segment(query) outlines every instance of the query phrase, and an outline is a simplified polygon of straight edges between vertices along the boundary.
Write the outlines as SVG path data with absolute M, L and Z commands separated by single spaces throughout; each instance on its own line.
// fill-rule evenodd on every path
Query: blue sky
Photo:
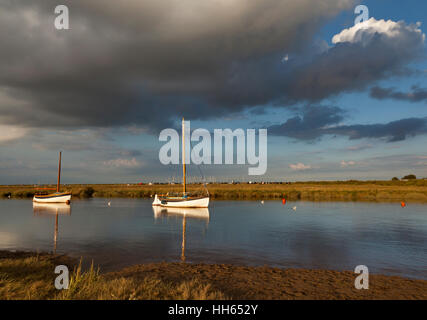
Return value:
M 72 30 L 62 33 L 50 29 L 52 0 L 29 8 L 21 1 L 0 7 L 0 18 L 8 13 L 32 15 L 31 19 L 12 27 L 13 21 L 4 19 L 0 34 L 1 43 L 9 43 L 9 49 L 0 49 L 0 69 L 6 70 L 0 80 L 0 166 L 0 184 L 55 183 L 58 151 L 63 150 L 63 183 L 116 183 L 180 180 L 180 167 L 161 165 L 158 156 L 162 143 L 157 140 L 161 129 L 179 125 L 182 116 L 191 121 L 192 128 L 268 128 L 268 171 L 263 177 L 248 176 L 247 165 L 202 165 L 204 174 L 212 180 L 278 180 L 285 181 L 369 179 L 389 179 L 411 173 L 427 178 L 427 98 L 411 99 L 415 85 L 423 94 L 427 88 L 427 62 L 419 31 L 427 33 L 427 2 L 413 0 L 403 1 L 391 0 L 353 1 L 326 0 L 331 9 L 324 11 L 312 4 L 310 14 L 301 14 L 302 5 L 288 0 L 289 13 L 274 0 L 268 0 L 269 5 L 278 9 L 270 12 L 267 6 L 245 8 L 238 0 L 234 9 L 236 13 L 229 22 L 220 9 L 211 13 L 216 19 L 201 19 L 202 37 L 193 26 L 201 21 L 186 15 L 173 37 L 171 29 L 162 35 L 163 28 L 154 31 L 150 21 L 143 25 L 134 14 L 136 8 L 124 8 L 121 17 L 102 9 L 96 16 L 84 2 L 69 2 Z M 379 41 L 367 37 L 334 44 L 331 38 L 345 30 L 354 28 L 354 7 L 360 3 L 368 6 L 371 19 L 388 21 L 403 34 L 394 37 L 381 29 L 376 30 Z M 348 67 L 364 61 L 379 70 L 358 73 Z M 381 126 L 409 119 L 421 124 L 415 131 L 410 120 L 398 128 Z M 316 111 L 319 115 L 318 122 L 327 121 L 315 129 L 317 121 L 308 122 L 309 113 Z M 389 92 L 387 97 L 373 98 L 373 87 Z M 242 25 L 235 22 L 244 12 L 261 20 L 242 19 Z M 153 15 L 169 10 L 153 4 Z M 33 35 L 28 47 L 20 45 L 28 35 Z M 188 174 L 198 176 L 198 169 L 190 166 Z M 301 123 L 301 128 L 290 127 L 292 119 Z M 395 138 L 396 130 L 403 130 L 403 138 Z M 290 58 L 288 62 L 279 61 L 286 53 Z M 245 32 L 254 29 L 258 38 Z M 272 13 L 283 10 L 283 18 Z M 8 27 L 13 31 L 13 37 L 7 36 Z M 225 19 L 222 26 L 217 24 L 217 19 Z M 317 71 L 334 69 L 330 74 Z M 360 50 L 356 57 L 350 49 Z M 271 22 L 270 29 L 261 27 Z M 80 29 L 76 21 L 86 25 Z M 377 24 L 368 27 L 375 31 Z M 167 39 L 166 45 L 158 39 Z

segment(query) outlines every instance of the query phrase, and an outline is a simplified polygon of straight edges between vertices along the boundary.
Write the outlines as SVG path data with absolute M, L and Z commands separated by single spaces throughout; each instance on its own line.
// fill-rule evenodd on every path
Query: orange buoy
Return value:
M 401 202 L 401 206 L 402 208 L 406 207 L 406 203 L 405 202 Z
M 282 200 L 282 204 L 285 205 L 286 203 L 286 199 L 284 197 Z

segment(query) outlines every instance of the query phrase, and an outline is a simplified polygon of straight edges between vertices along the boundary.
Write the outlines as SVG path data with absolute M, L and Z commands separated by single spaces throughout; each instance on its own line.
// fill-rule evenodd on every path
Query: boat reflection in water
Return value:
M 55 217 L 54 241 L 54 247 L 53 252 L 56 253 L 57 246 L 58 230 L 59 215 L 66 216 L 71 216 L 71 206 L 67 204 L 59 203 L 41 203 L 33 202 L 33 212 L 34 216 L 43 217 Z
M 156 220 L 165 217 L 182 217 L 182 234 L 181 257 L 181 261 L 185 262 L 186 257 L 185 256 L 186 234 L 186 225 L 187 219 L 203 221 L 208 225 L 209 221 L 209 208 L 169 208 L 154 206 L 153 209 L 154 213 L 154 217 Z

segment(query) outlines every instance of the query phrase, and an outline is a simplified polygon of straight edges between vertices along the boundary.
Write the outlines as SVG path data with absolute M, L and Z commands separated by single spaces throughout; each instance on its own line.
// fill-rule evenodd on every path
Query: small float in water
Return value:
M 61 203 L 70 204 L 71 200 L 72 194 L 71 192 L 60 192 L 60 186 L 61 168 L 61 164 L 62 152 L 60 152 L 59 156 L 58 175 L 58 179 L 56 191 L 55 193 L 47 194 L 37 193 L 34 195 L 33 202 L 42 203 Z M 51 190 L 47 188 L 46 188 L 43 190 Z

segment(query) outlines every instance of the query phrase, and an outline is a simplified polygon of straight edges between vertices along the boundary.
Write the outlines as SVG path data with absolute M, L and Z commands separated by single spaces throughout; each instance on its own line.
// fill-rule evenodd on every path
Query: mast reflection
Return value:
M 206 222 L 206 225 L 208 225 L 210 216 L 208 208 L 168 208 L 153 206 L 154 217 L 156 220 L 165 217 L 182 217 L 182 232 L 181 255 L 181 261 L 185 263 L 186 257 L 185 258 L 186 235 L 186 223 L 187 219 L 197 220 Z
M 41 217 L 51 217 L 55 216 L 54 238 L 54 242 L 53 253 L 56 254 L 58 234 L 59 229 L 58 224 L 59 226 L 59 215 L 71 216 L 71 206 L 66 204 L 56 203 L 39 203 L 33 202 L 33 212 L 34 216 Z

